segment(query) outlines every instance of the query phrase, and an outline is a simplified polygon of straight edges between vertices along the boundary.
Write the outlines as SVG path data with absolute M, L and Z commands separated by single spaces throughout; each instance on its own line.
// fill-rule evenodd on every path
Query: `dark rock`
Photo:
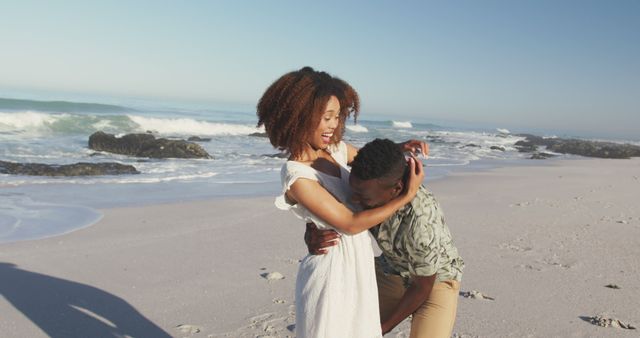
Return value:
M 289 156 L 289 154 L 285 152 L 280 152 L 282 153 L 270 154 L 262 154 L 261 156 L 265 157 L 276 158 L 288 158 Z
M 537 151 L 537 146 L 531 142 L 520 140 L 522 141 L 517 141 L 514 145 L 519 152 L 533 152 Z
M 517 141 L 516 145 L 520 142 L 525 142 L 525 143 L 530 145 L 547 146 L 554 144 L 558 138 L 545 138 L 538 136 L 530 134 L 519 134 L 515 136 L 525 137 L 525 141 Z
M 545 146 L 549 150 L 558 153 L 578 155 L 587 157 L 610 158 L 626 159 L 632 157 L 640 157 L 640 146 L 607 142 L 582 140 L 578 139 L 544 138 L 529 134 L 520 134 L 516 135 L 527 138 L 515 143 L 516 148 L 521 152 L 536 152 L 536 145 Z
M 211 138 L 203 138 L 196 136 L 192 136 L 188 138 L 187 141 L 200 142 L 207 142 L 211 141 Z
M 531 159 L 545 159 L 553 157 L 554 157 L 558 156 L 553 154 L 542 152 L 536 152 L 538 153 L 534 153 L 530 158 Z
M 480 145 L 476 145 L 476 144 L 471 143 L 469 144 L 465 144 L 467 145 L 463 146 L 463 148 L 466 147 L 476 147 L 480 148 L 481 147 Z
M 447 143 L 443 138 L 439 136 L 428 135 L 427 134 L 426 139 L 429 143 Z
M 590 157 L 606 158 L 627 159 L 631 157 L 640 157 L 640 146 L 628 144 L 620 144 L 609 142 L 589 141 L 574 139 L 569 139 L 567 140 L 561 139 L 556 141 L 553 145 L 549 146 L 548 149 L 555 152 L 561 153 L 578 155 Z
M 20 163 L 0 161 L 0 173 L 7 174 L 38 176 L 82 176 L 105 175 L 139 174 L 135 167 L 118 163 L 86 163 L 82 162 L 68 165 L 53 165 L 37 163 Z
M 118 139 L 113 135 L 99 131 L 91 135 L 89 139 L 89 148 L 94 150 L 139 157 L 160 158 L 212 158 L 200 145 L 182 140 L 170 140 L 162 138 L 156 139 L 152 134 L 128 134 Z
M 498 150 L 504 152 L 505 150 L 505 148 L 504 147 L 496 146 L 491 146 L 490 149 L 493 150 Z
M 267 137 L 269 136 L 265 133 L 267 132 L 257 132 L 249 134 L 249 136 L 258 137 Z

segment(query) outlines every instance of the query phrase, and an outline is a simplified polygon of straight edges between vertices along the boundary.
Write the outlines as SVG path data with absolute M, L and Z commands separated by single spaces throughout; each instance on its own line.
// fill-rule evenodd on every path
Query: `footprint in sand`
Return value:
M 559 257 L 555 255 L 554 256 L 547 258 L 543 259 L 542 263 L 546 264 L 551 266 L 558 267 L 565 269 L 569 269 L 576 263 L 565 263 L 561 262 Z
M 524 269 L 524 270 L 540 272 L 544 270 L 541 266 L 536 265 L 536 266 L 529 264 L 518 264 L 520 265 L 516 265 L 515 268 Z
M 593 317 L 581 317 L 582 319 L 591 323 L 591 324 L 603 327 L 610 327 L 626 329 L 635 330 L 636 328 L 635 326 L 629 323 L 620 320 L 615 318 L 610 318 L 598 315 Z
M 469 335 L 471 334 L 459 333 L 454 333 L 452 336 L 452 338 L 475 338 L 478 336 Z
M 258 315 L 257 315 L 248 319 L 252 324 L 255 324 L 266 321 L 268 319 L 272 318 L 274 315 L 274 313 L 266 313 Z
M 216 337 L 245 337 L 266 338 L 270 337 L 279 338 L 292 338 L 293 336 L 286 331 L 291 324 L 295 321 L 295 318 L 290 315 L 283 315 L 283 313 L 277 312 L 267 312 L 247 318 L 248 324 L 232 332 L 228 332 L 223 335 L 216 335 Z
M 249 318 L 250 322 L 249 328 L 254 329 L 260 330 L 266 334 L 264 337 L 270 336 L 281 337 L 280 332 L 287 323 L 288 322 L 290 323 L 292 319 L 288 316 L 280 317 L 274 317 L 275 313 L 267 313 L 260 315 Z
M 476 299 L 495 300 L 495 298 L 491 297 L 480 292 L 476 290 L 472 290 L 470 291 L 462 291 L 459 293 L 462 297 L 467 298 Z
M 517 252 L 524 252 L 533 250 L 534 249 L 530 246 L 526 246 L 522 247 L 514 244 L 508 243 L 502 243 L 497 246 L 501 249 L 508 249 Z
M 280 280 L 285 278 L 281 273 L 277 272 L 272 272 L 268 273 L 263 273 L 259 275 L 269 281 Z
M 182 333 L 191 334 L 199 333 L 201 330 L 201 328 L 193 325 L 186 324 L 183 324 L 176 326 L 176 329 Z
M 613 218 L 609 216 L 603 216 L 598 220 L 601 222 L 609 222 L 613 221 Z

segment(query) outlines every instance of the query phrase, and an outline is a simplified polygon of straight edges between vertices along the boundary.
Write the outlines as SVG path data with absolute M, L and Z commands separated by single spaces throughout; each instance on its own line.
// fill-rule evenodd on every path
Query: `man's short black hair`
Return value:
M 397 179 L 402 179 L 407 167 L 407 164 L 403 152 L 397 144 L 388 139 L 376 139 L 362 146 L 352 163 L 351 174 L 361 180 L 378 179 L 382 178 Z

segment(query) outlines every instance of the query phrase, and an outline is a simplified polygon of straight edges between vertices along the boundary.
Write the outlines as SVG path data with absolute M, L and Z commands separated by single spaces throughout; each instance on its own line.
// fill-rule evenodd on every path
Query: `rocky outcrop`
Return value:
M 537 146 L 531 142 L 529 141 L 523 140 L 519 140 L 521 141 L 517 141 L 514 145 L 517 150 L 518 148 L 518 152 L 525 153 L 529 153 L 537 151 Z
M 285 159 L 289 157 L 289 154 L 285 152 L 279 152 L 281 153 L 271 154 L 263 154 L 261 155 L 262 157 L 277 158 Z
M 538 136 L 530 134 L 519 134 L 516 136 L 525 137 L 525 141 L 518 141 L 521 142 L 526 142 L 526 144 L 530 144 L 542 146 L 548 146 L 553 144 L 557 141 L 555 140 L 561 140 L 558 138 L 545 138 Z
M 66 165 L 55 165 L 36 163 L 20 163 L 0 161 L 0 173 L 18 175 L 41 176 L 83 176 L 106 175 L 139 174 L 135 167 L 118 163 L 82 163 L 84 162 Z
M 532 159 L 545 159 L 553 157 L 554 157 L 558 156 L 553 154 L 542 152 L 536 152 L 529 158 Z
M 442 137 L 435 135 L 428 135 L 427 134 L 426 139 L 429 143 L 448 143 Z M 458 143 L 460 142 L 456 142 L 454 143 Z
M 550 138 L 543 138 L 538 136 L 527 134 L 521 134 L 517 136 L 524 136 L 525 139 L 515 143 L 515 147 L 521 152 L 537 152 L 537 146 L 544 146 L 549 150 L 558 153 L 578 155 L 588 157 L 609 158 L 626 159 L 632 157 L 640 157 L 640 146 L 628 144 L 622 144 L 610 142 L 593 141 L 576 139 Z
M 504 147 L 496 146 L 491 146 L 490 149 L 493 150 L 498 150 L 504 152 L 506 149 Z
M 631 157 L 640 157 L 640 147 L 629 144 L 620 144 L 608 142 L 587 141 L 574 139 L 562 140 L 562 139 L 547 147 L 550 150 L 559 153 L 572 154 L 590 157 L 608 158 L 627 159 Z
M 162 138 L 156 139 L 152 134 L 128 134 L 118 138 L 113 135 L 100 131 L 91 135 L 89 139 L 89 148 L 95 150 L 138 157 L 161 158 L 212 158 L 200 145 L 182 140 L 170 140 Z
M 211 140 L 211 138 L 203 138 L 196 136 L 192 136 L 188 138 L 187 141 L 194 142 L 210 142 Z

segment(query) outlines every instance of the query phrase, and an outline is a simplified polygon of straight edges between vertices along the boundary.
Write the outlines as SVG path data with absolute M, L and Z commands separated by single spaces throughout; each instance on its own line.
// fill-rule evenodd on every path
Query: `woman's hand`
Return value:
M 406 182 L 405 197 L 409 201 L 413 199 L 418 192 L 419 188 L 422 184 L 424 177 L 424 172 L 422 162 L 412 155 L 408 160 L 409 170 L 409 174 Z
M 417 156 L 419 152 L 420 153 L 426 158 L 427 157 L 429 152 L 429 148 L 428 144 L 423 141 L 417 140 L 412 139 L 398 144 L 401 148 L 403 152 L 410 152 Z

